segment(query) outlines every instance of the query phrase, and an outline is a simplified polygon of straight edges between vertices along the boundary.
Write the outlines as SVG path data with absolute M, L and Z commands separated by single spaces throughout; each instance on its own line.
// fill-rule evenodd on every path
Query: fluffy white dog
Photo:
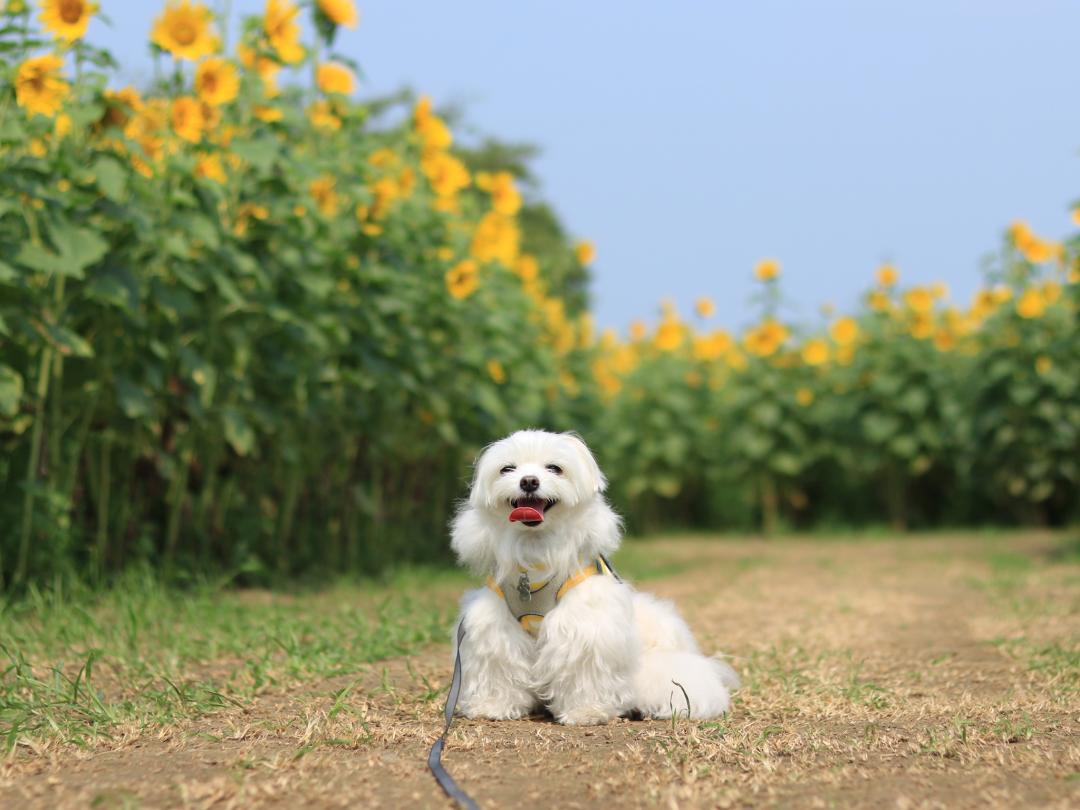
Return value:
M 618 548 L 621 522 L 602 496 L 607 482 L 585 443 L 573 435 L 525 429 L 489 446 L 477 461 L 470 495 L 453 521 L 452 546 L 461 561 L 478 574 L 489 576 L 488 586 L 465 594 L 460 620 L 466 629 L 461 651 L 462 679 L 458 711 L 471 718 L 516 719 L 545 706 L 563 724 L 600 724 L 634 711 L 651 718 L 668 718 L 675 712 L 701 719 L 717 716 L 729 709 L 729 689 L 738 687 L 738 677 L 725 662 L 702 655 L 691 633 L 672 604 L 635 591 L 611 572 L 604 559 Z

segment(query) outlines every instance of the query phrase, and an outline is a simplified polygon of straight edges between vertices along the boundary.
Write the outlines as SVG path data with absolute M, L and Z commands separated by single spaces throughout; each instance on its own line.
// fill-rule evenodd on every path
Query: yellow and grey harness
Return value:
M 534 581 L 529 574 L 543 576 L 543 569 L 532 570 L 519 566 L 516 578 L 512 575 L 499 582 L 490 577 L 486 586 L 504 599 L 511 613 L 527 633 L 536 638 L 543 619 L 558 603 L 568 591 L 593 575 L 614 575 L 603 556 L 599 557 L 569 576 L 561 583 L 556 585 L 550 578 Z

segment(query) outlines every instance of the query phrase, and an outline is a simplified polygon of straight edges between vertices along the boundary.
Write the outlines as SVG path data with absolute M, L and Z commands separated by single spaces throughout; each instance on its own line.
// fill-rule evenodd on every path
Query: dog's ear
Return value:
M 474 462 L 469 494 L 469 503 L 472 507 L 477 508 L 489 505 L 489 495 L 486 480 L 487 466 L 485 462 L 488 458 L 489 452 L 498 442 L 494 442 L 484 447 L 476 458 Z
M 475 573 L 482 575 L 490 574 L 495 568 L 496 563 L 495 548 L 495 540 L 486 521 L 482 519 L 480 511 L 464 503 L 451 523 L 451 546 L 460 561 Z
M 579 465 L 585 476 L 584 483 L 588 490 L 598 493 L 605 492 L 607 485 L 607 481 L 590 450 L 583 440 L 576 433 L 568 432 L 562 434 L 567 440 L 569 445 L 577 458 Z

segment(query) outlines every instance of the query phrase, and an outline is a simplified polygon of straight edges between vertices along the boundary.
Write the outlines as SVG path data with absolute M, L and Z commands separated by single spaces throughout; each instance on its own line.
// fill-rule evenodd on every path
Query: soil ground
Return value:
M 744 680 L 729 717 L 715 723 L 622 720 L 597 728 L 563 728 L 543 718 L 501 723 L 456 720 L 443 763 L 483 807 L 842 807 L 1080 807 L 1080 559 L 1060 534 L 995 534 L 788 540 L 677 538 L 630 544 L 623 558 L 640 575 L 636 586 L 676 601 L 706 650 L 725 652 Z M 200 717 L 155 728 L 114 729 L 111 737 L 87 746 L 20 744 L 0 768 L 0 807 L 191 808 L 306 807 L 451 807 L 424 766 L 429 747 L 440 731 L 442 703 L 451 671 L 447 645 L 439 644 L 405 657 L 381 661 L 356 674 L 274 689 Z M 456 585 L 443 582 L 447 605 L 457 599 Z

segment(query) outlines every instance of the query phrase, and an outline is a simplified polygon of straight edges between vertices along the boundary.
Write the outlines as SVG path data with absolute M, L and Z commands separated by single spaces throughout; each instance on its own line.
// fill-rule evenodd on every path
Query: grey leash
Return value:
M 441 757 L 453 719 L 461 687 L 461 646 L 465 633 L 463 619 L 459 624 L 457 632 L 457 649 L 452 679 L 444 711 L 445 721 L 444 731 L 432 746 L 428 758 L 428 767 L 446 794 L 462 808 L 469 810 L 480 810 L 475 801 L 462 789 L 442 766 Z

